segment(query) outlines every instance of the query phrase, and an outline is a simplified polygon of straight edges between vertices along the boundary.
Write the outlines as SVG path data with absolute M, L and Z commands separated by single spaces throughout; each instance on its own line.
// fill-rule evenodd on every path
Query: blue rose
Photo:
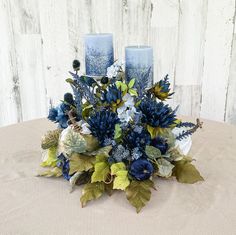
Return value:
M 138 180 L 144 180 L 149 179 L 152 174 L 154 170 L 153 165 L 147 160 L 143 158 L 139 158 L 139 159 L 132 162 L 130 168 L 129 172 L 131 176 Z

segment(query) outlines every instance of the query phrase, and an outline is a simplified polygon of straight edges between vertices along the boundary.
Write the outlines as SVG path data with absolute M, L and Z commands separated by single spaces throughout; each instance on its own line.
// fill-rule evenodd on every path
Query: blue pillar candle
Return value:
M 106 75 L 107 69 L 110 66 L 114 63 L 113 41 L 113 39 L 112 34 L 86 34 L 85 37 L 85 60 L 86 74 L 92 76 L 102 76 Z
M 147 87 L 151 87 L 153 83 L 153 50 L 151 47 L 145 46 L 130 46 L 125 48 L 125 66 L 126 80 L 129 81 L 134 78 L 135 78 L 138 83 L 142 85 L 143 84 L 147 81 Z

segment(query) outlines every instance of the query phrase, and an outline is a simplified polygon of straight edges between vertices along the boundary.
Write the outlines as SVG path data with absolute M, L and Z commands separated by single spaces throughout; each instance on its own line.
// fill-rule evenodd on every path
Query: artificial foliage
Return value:
M 66 93 L 60 104 L 50 109 L 48 119 L 58 124 L 58 128 L 45 134 L 42 139 L 43 159 L 41 166 L 46 168 L 45 171 L 40 172 L 38 176 L 51 177 L 64 177 L 71 186 L 71 192 L 77 185 L 83 185 L 82 194 L 80 201 L 83 208 L 89 201 L 97 199 L 106 194 L 110 195 L 117 190 L 123 191 L 129 203 L 139 212 L 150 200 L 152 191 L 156 189 L 155 185 L 160 177 L 167 179 L 176 178 L 177 182 L 191 184 L 204 179 L 192 163 L 193 159 L 189 156 L 184 155 L 181 148 L 177 143 L 192 135 L 197 129 L 202 127 L 202 123 L 198 119 L 196 124 L 189 122 L 184 122 L 177 118 L 176 113 L 177 109 L 173 109 L 165 102 L 175 94 L 171 90 L 168 76 L 151 87 L 147 87 L 146 75 L 143 76 L 143 82 L 134 78 L 126 82 L 123 66 L 116 62 L 108 70 L 107 76 L 96 78 L 80 74 L 80 61 L 74 60 L 73 65 L 74 72 L 70 72 L 71 77 L 66 80 L 72 88 L 73 94 Z M 183 130 L 176 135 L 173 130 L 179 129 Z

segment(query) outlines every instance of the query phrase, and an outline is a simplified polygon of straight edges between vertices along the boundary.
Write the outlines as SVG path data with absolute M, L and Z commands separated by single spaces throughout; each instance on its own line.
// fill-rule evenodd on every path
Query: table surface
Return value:
M 133 234 L 137 235 L 194 234 L 200 235 L 205 234 L 219 234 L 230 235 L 236 234 L 236 127 L 216 122 L 204 121 L 204 128 L 196 133 L 193 137 L 193 144 L 190 154 L 197 160 L 195 164 L 206 180 L 192 185 L 180 184 L 173 179 L 169 180 L 157 179 L 156 183 L 158 190 L 153 192 L 151 200 L 138 215 L 127 201 L 124 193 L 117 191 L 111 197 L 105 196 L 98 200 L 89 203 L 85 208 L 81 208 L 80 203 L 81 187 L 77 187 L 73 193 L 69 193 L 69 183 L 63 179 L 54 179 L 35 177 L 37 173 L 41 159 L 40 141 L 42 136 L 46 131 L 56 126 L 45 119 L 40 119 L 6 127 L 0 129 L 0 234 L 20 234 L 24 235 L 43 234 L 71 234 L 88 235 L 93 234 L 100 235 L 109 234 L 116 235 Z

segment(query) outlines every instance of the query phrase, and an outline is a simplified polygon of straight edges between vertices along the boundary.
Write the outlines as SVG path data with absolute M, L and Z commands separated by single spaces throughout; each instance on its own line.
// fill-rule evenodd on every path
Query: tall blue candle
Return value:
M 147 87 L 151 87 L 153 83 L 153 50 L 151 47 L 145 46 L 130 46 L 125 48 L 125 64 L 126 80 L 129 81 L 134 78 L 135 78 L 138 83 L 139 81 L 139 84 L 143 84 L 146 80 L 147 82 Z
M 85 37 L 85 60 L 86 74 L 92 76 L 102 76 L 106 75 L 107 69 L 110 66 L 114 63 L 113 41 L 113 39 L 112 34 L 86 34 Z

